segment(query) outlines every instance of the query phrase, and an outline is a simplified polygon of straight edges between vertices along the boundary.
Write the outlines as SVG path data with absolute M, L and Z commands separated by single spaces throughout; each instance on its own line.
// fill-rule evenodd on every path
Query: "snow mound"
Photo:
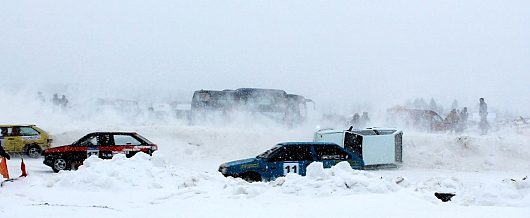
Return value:
M 318 162 L 313 162 L 307 168 L 307 176 L 303 177 L 295 174 L 289 174 L 285 177 L 281 177 L 270 183 L 271 186 L 280 188 L 283 193 L 302 195 L 328 195 L 335 194 L 344 195 L 360 193 L 385 193 L 395 191 L 399 189 L 399 186 L 392 180 L 377 176 L 375 174 L 365 171 L 353 170 L 348 162 L 341 162 L 334 166 L 328 169 L 324 169 L 322 163 Z
M 271 182 L 261 182 L 249 183 L 239 178 L 225 178 L 219 173 L 212 174 L 205 172 L 199 172 L 187 169 L 173 167 L 163 156 L 155 152 L 152 157 L 143 153 L 139 153 L 129 159 L 123 155 L 117 155 L 108 161 L 92 156 L 85 160 L 83 165 L 76 171 L 62 171 L 48 180 L 45 185 L 50 188 L 71 188 L 77 190 L 90 190 L 94 191 L 111 190 L 115 191 L 148 190 L 157 192 L 155 199 L 185 198 L 201 196 L 205 197 L 220 195 L 230 198 L 251 198 L 262 195 L 273 194 L 283 194 L 299 196 L 314 196 L 347 195 L 362 193 L 385 193 L 395 191 L 401 188 L 394 181 L 380 177 L 365 171 L 353 170 L 347 162 L 342 162 L 328 169 L 324 169 L 322 163 L 314 162 L 307 167 L 307 176 L 300 176 L 296 174 L 289 174 L 285 177 L 281 177 Z
M 322 163 L 314 162 L 307 167 L 306 177 L 295 174 L 288 174 L 273 181 L 249 183 L 239 178 L 225 178 L 219 173 L 208 173 L 185 168 L 178 168 L 174 166 L 162 155 L 155 152 L 152 157 L 143 153 L 139 153 L 129 159 L 123 155 L 117 155 L 109 160 L 103 160 L 93 156 L 87 159 L 77 171 L 65 171 L 55 174 L 44 183 L 49 188 L 70 188 L 76 190 L 126 192 L 136 191 L 140 193 L 149 192 L 151 201 L 157 203 L 173 199 L 182 199 L 202 197 L 224 196 L 228 198 L 254 198 L 260 196 L 274 196 L 283 195 L 324 197 L 329 196 L 341 196 L 402 191 L 409 192 L 434 203 L 439 201 L 434 196 L 434 192 L 452 193 L 457 194 L 450 203 L 466 206 L 507 206 L 530 207 L 530 180 L 525 177 L 521 179 L 505 179 L 501 181 L 486 181 L 472 185 L 466 184 L 455 177 L 435 177 L 413 184 L 407 179 L 400 177 L 394 178 L 381 176 L 374 172 L 353 170 L 347 162 L 341 162 L 330 168 L 324 168 Z M 141 195 L 135 197 L 141 200 Z
M 209 175 L 205 173 L 199 173 L 175 168 L 170 166 L 162 155 L 158 155 L 156 151 L 153 156 L 140 152 L 130 158 L 126 158 L 124 154 L 116 155 L 110 160 L 103 160 L 95 156 L 92 156 L 85 160 L 82 166 L 76 171 L 62 171 L 50 179 L 46 185 L 49 187 L 66 187 L 95 190 L 107 189 L 120 190 L 131 190 L 132 188 L 149 189 L 180 188 L 197 186 L 200 181 L 209 179 Z
M 435 177 L 420 182 L 414 186 L 414 191 L 420 194 L 423 198 L 432 202 L 441 202 L 433 196 L 435 192 L 444 193 L 452 193 L 456 195 L 451 199 L 451 203 L 466 206 L 501 206 L 524 207 L 530 207 L 530 183 L 526 176 L 522 179 L 504 179 L 500 181 L 486 181 L 473 185 L 465 184 L 457 178 L 453 177 L 443 178 L 445 177 Z
M 500 181 L 481 184 L 464 191 L 461 196 L 455 196 L 454 200 L 456 203 L 468 206 L 470 205 L 489 206 L 505 206 L 526 207 L 530 207 L 530 181 L 527 176 L 521 179 L 504 179 Z
M 417 133 L 411 132 L 404 136 L 403 159 L 403 166 L 411 168 L 446 169 L 465 171 L 500 170 L 511 169 L 530 169 L 527 158 L 530 154 L 530 146 L 527 146 L 528 136 L 521 135 L 515 133 L 499 135 L 494 134 L 485 136 L 471 135 L 437 134 Z
M 261 195 L 276 196 L 279 194 L 299 196 L 313 196 L 322 197 L 338 195 L 342 196 L 369 193 L 386 193 L 398 190 L 401 187 L 393 180 L 380 177 L 365 171 L 353 170 L 347 162 L 341 162 L 331 168 L 324 168 L 321 162 L 315 162 L 308 165 L 306 176 L 301 176 L 297 174 L 288 174 L 284 177 L 280 177 L 273 181 L 269 182 L 262 182 L 248 183 L 239 178 L 233 179 L 227 179 L 223 188 L 227 197 L 238 198 L 242 197 L 247 198 L 253 198 Z
M 453 177 L 448 178 L 438 177 L 434 177 L 421 182 L 416 186 L 415 191 L 424 192 L 435 193 L 433 192 L 450 193 L 455 193 L 459 192 L 463 189 L 464 185 L 457 178 Z

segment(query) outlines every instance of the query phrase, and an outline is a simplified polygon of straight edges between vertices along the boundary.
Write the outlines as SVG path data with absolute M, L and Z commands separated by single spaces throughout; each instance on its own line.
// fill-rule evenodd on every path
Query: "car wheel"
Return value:
M 56 173 L 62 170 L 66 170 L 67 168 L 67 163 L 65 159 L 61 158 L 58 158 L 53 161 L 52 170 Z
M 242 174 L 241 177 L 244 180 L 250 183 L 253 182 L 258 182 L 262 181 L 261 175 L 260 175 L 257 173 L 253 172 L 249 172 L 249 173 Z
M 31 145 L 31 146 L 27 148 L 26 153 L 30 158 L 39 158 L 41 155 L 41 151 L 40 147 L 39 147 L 35 145 Z

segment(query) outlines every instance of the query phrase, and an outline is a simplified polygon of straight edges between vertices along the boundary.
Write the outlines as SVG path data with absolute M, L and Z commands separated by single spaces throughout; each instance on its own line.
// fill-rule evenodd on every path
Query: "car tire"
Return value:
M 68 168 L 68 162 L 63 158 L 57 158 L 55 159 L 54 159 L 52 164 L 52 168 L 55 173 L 57 173 L 62 170 L 67 170 Z
M 26 150 L 26 154 L 28 157 L 36 159 L 41 157 L 41 153 L 42 151 L 40 147 L 36 145 L 30 145 Z
M 241 175 L 241 178 L 246 181 L 250 183 L 254 182 L 258 182 L 262 181 L 262 179 L 261 175 L 255 172 L 249 172 Z

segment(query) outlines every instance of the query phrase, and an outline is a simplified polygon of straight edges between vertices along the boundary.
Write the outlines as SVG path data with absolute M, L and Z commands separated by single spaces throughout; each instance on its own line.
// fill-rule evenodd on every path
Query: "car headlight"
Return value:
M 220 171 L 223 175 L 226 174 L 227 170 L 228 167 L 224 164 L 222 164 L 219 168 L 219 173 Z

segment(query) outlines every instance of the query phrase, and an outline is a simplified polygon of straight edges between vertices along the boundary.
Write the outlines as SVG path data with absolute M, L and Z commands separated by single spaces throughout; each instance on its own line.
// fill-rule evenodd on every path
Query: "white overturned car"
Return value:
M 401 130 L 389 128 L 377 128 L 355 129 L 344 130 L 323 129 L 316 132 L 314 136 L 314 142 L 330 142 L 335 143 L 353 152 L 362 158 L 366 167 L 398 167 L 402 162 L 402 139 L 403 133 Z

